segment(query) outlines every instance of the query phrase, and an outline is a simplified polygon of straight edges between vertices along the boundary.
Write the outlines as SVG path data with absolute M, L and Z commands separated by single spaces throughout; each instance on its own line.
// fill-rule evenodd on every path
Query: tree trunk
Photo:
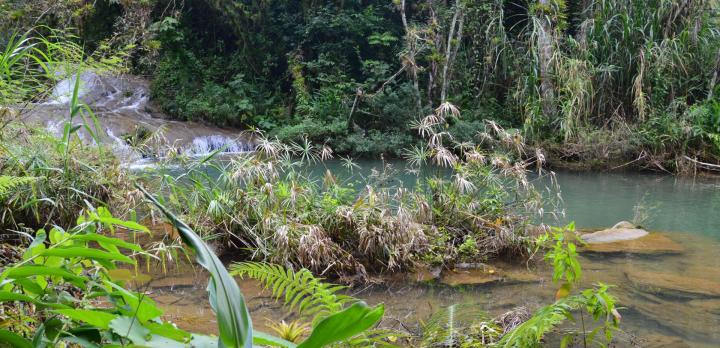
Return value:
M 448 35 L 445 56 L 445 60 L 443 66 L 441 96 L 441 103 L 445 103 L 447 96 L 447 90 L 449 83 L 448 75 L 458 50 L 462 36 L 464 15 L 462 6 L 460 3 L 456 3 L 455 10 Z M 455 48 L 452 47 L 453 39 L 455 39 L 456 43 Z M 456 25 L 458 27 L 457 32 L 457 38 L 455 38 Z
M 554 51 L 552 35 L 553 35 L 553 27 L 552 22 L 549 16 L 536 14 L 536 19 L 539 24 L 536 29 L 538 30 L 536 43 L 539 67 L 540 92 L 543 114 L 549 118 L 553 117 L 557 111 L 555 103 L 554 88 L 552 78 L 554 71 L 552 64 L 553 60 Z M 549 0 L 539 0 L 539 4 L 548 5 Z

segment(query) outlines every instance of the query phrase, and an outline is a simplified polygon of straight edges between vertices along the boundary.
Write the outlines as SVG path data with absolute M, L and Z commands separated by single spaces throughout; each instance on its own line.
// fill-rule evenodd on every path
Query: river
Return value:
M 588 287 L 597 282 L 613 284 L 612 293 L 618 297 L 623 318 L 620 332 L 616 336 L 619 347 L 717 347 L 720 342 L 720 241 L 720 180 L 705 178 L 678 178 L 669 176 L 635 173 L 588 173 L 558 172 L 557 177 L 564 201 L 565 219 L 557 224 L 573 220 L 580 229 L 591 230 L 606 228 L 622 220 L 640 219 L 645 228 L 676 243 L 680 248 L 672 252 L 637 253 L 633 252 L 581 253 L 581 260 L 584 271 L 582 286 Z M 552 302 L 557 286 L 552 283 L 549 268 L 541 261 L 531 264 L 529 272 L 524 264 L 493 263 L 490 272 L 522 275 L 505 279 L 487 278 L 487 271 L 456 271 L 443 275 L 442 281 L 418 282 L 420 275 L 406 274 L 383 278 L 383 283 L 347 290 L 353 295 L 373 304 L 383 302 L 386 306 L 385 326 L 415 329 L 435 311 L 452 304 L 474 307 L 496 316 L 517 306 L 524 306 L 532 310 Z M 216 333 L 216 324 L 206 298 L 204 273 L 184 270 L 157 275 L 150 285 L 155 299 L 167 309 L 166 317 L 185 328 L 208 333 Z M 250 306 L 256 327 L 266 329 L 267 319 L 277 320 L 291 318 L 252 280 L 238 280 Z M 371 174 L 371 168 L 381 169 L 380 161 L 357 161 L 361 168 L 350 172 L 338 161 L 330 161 L 311 169 L 319 176 L 329 168 L 343 181 L 360 183 Z M 417 177 L 404 171 L 402 162 L 393 162 L 396 171 L 384 184 L 412 186 Z

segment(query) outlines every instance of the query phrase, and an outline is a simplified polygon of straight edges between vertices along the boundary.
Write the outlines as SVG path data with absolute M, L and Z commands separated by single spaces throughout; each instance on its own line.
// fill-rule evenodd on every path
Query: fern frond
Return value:
M 32 177 L 21 177 L 1 175 L 0 178 L 0 198 L 1 198 L 10 193 L 15 189 L 20 186 L 26 185 L 35 181 L 38 178 Z
M 250 278 L 260 281 L 266 289 L 270 290 L 273 298 L 280 300 L 292 311 L 304 318 L 309 319 L 314 323 L 342 309 L 346 303 L 356 300 L 351 297 L 336 293 L 346 287 L 322 282 L 321 278 L 316 278 L 308 269 L 302 269 L 297 272 L 279 265 L 255 262 L 243 262 L 230 265 L 230 273 L 237 276 Z
M 567 319 L 572 317 L 571 313 L 583 304 L 583 300 L 580 295 L 563 298 L 552 304 L 539 309 L 531 318 L 503 336 L 497 346 L 505 348 L 538 347 L 544 335 L 551 331 L 558 325 Z

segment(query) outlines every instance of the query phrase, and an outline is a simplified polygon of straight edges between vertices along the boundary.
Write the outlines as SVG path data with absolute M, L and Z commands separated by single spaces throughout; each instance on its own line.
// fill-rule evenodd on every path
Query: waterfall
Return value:
M 111 147 L 120 160 L 127 166 L 133 168 L 143 168 L 168 155 L 168 151 L 178 154 L 195 157 L 205 156 L 217 150 L 222 154 L 234 154 L 254 151 L 254 143 L 248 138 L 239 136 L 232 131 L 190 121 L 186 122 L 172 120 L 154 108 L 149 97 L 149 82 L 139 77 L 126 75 L 104 75 L 91 71 L 85 71 L 80 74 L 80 84 L 78 94 L 80 101 L 88 105 L 92 110 L 104 131 L 97 135 L 99 141 Z M 69 105 L 74 91 L 76 76 L 70 76 L 56 84 L 50 97 L 43 103 L 37 104 L 29 118 L 29 120 L 45 127 L 49 132 L 57 137 L 62 137 L 65 124 L 68 119 Z M 127 135 L 138 135 L 140 131 L 149 133 L 160 132 L 160 144 L 153 148 L 158 153 L 150 153 L 151 149 L 138 150 L 129 145 L 123 138 Z M 75 134 L 86 144 L 95 144 L 95 138 L 90 136 L 86 131 L 82 129 Z M 162 143 L 168 148 L 163 150 Z M 73 123 L 81 122 L 78 118 Z
M 143 157 L 136 151 L 124 140 L 118 137 L 113 133 L 111 129 L 106 128 L 105 132 L 108 137 L 113 141 L 112 146 L 113 152 L 124 162 L 133 162 L 141 159 Z
M 203 136 L 194 138 L 191 145 L 186 149 L 186 154 L 194 156 L 200 156 L 207 155 L 222 148 L 221 153 L 238 153 L 249 152 L 253 150 L 253 146 L 252 145 L 241 140 L 222 135 L 211 135 L 209 136 Z

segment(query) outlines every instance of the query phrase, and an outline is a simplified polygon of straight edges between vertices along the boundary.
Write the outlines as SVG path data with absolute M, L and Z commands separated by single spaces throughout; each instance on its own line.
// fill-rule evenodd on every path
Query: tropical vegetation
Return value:
M 609 283 L 581 289 L 582 269 L 577 253 L 583 242 L 573 224 L 555 229 L 561 197 L 548 166 L 568 165 L 642 168 L 675 172 L 713 168 L 720 158 L 720 30 L 718 1 L 404 0 L 330 1 L 172 0 L 31 1 L 0 0 L 0 346 L 24 347 L 175 346 L 212 347 L 314 347 L 337 346 L 508 347 L 612 345 L 621 317 Z M 354 285 L 370 283 L 387 274 L 427 269 L 435 275 L 462 265 L 483 265 L 499 259 L 532 264 L 540 254 L 552 268 L 555 302 L 539 308 L 517 308 L 496 317 L 479 307 L 452 305 L 438 310 L 414 330 L 397 330 L 384 324 L 385 305 L 370 305 L 350 294 Z M 163 136 L 140 128 L 133 134 L 120 134 L 117 141 L 152 160 L 152 168 L 131 172 L 104 139 L 101 122 L 80 95 L 83 72 L 103 75 L 136 74 L 149 80 L 152 102 L 170 118 L 208 123 L 245 132 L 255 151 L 224 157 L 220 148 L 200 158 L 169 150 L 149 149 Z M 165 320 L 163 309 L 135 281 L 142 268 L 160 267 L 164 273 L 186 259 L 209 273 L 208 298 L 217 319 L 217 336 L 191 332 Z M 258 332 L 237 280 L 255 279 L 290 315 L 269 325 L 273 333 Z M 72 93 L 55 129 L 24 122 L 59 84 L 70 80 Z M 381 157 L 385 165 L 368 176 L 344 177 L 325 166 L 333 158 L 352 174 L 360 169 L 353 156 Z M 390 179 L 400 170 L 414 177 L 413 185 L 393 184 Z M 159 236 L 148 233 L 158 225 L 170 231 Z M 395 168 L 389 160 L 401 158 L 407 166 Z M 220 257 L 232 251 L 232 263 Z

